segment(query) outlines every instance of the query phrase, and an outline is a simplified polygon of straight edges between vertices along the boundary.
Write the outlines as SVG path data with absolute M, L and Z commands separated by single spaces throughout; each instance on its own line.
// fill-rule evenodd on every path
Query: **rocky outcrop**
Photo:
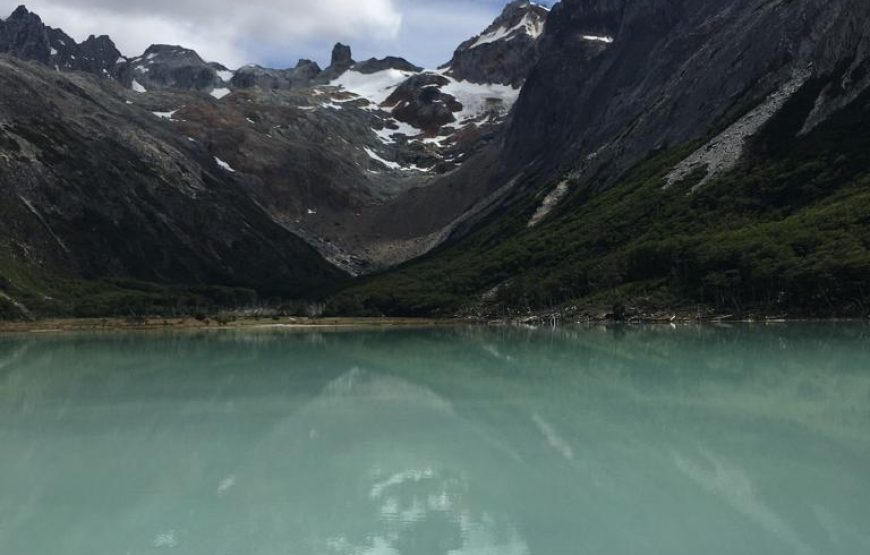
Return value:
M 318 64 L 309 60 L 300 60 L 295 68 L 282 70 L 271 69 L 253 65 L 245 66 L 234 72 L 230 84 L 236 88 L 247 89 L 257 87 L 266 90 L 286 90 L 294 88 L 309 86 L 322 71 Z
M 403 58 L 389 56 L 385 58 L 379 59 L 372 58 L 362 62 L 355 63 L 352 68 L 355 71 L 365 74 L 370 74 L 390 69 L 411 72 L 420 72 L 424 69 L 413 64 Z
M 448 79 L 440 75 L 434 74 L 419 74 L 411 77 L 396 88 L 394 92 L 387 98 L 383 105 L 390 108 L 391 112 L 396 119 L 409 124 L 428 133 L 434 133 L 442 126 L 456 121 L 454 113 L 462 110 L 463 106 L 456 98 L 443 92 L 440 88 L 449 83 Z
M 355 63 L 352 56 L 352 51 L 350 46 L 340 43 L 336 43 L 333 48 L 331 56 L 331 63 L 318 77 L 319 83 L 326 83 L 338 77 L 346 71 L 350 69 Z
M 354 64 L 351 47 L 337 42 L 334 46 L 331 57 L 331 63 L 330 67 L 337 68 L 348 68 Z
M 4 21 L 0 22 L 0 52 L 4 52 L 22 59 L 33 60 L 48 64 L 51 56 L 49 40 L 49 32 L 38 15 L 31 13 L 24 6 L 20 6 Z
M 60 30 L 46 26 L 38 15 L 30 12 L 24 6 L 20 6 L 4 21 L 0 19 L 0 53 L 5 53 L 21 59 L 36 61 L 58 69 L 84 71 L 108 77 L 115 76 L 117 66 L 123 59 L 112 41 L 106 36 L 96 37 L 92 35 L 87 40 L 80 44 Z
M 140 56 L 129 60 L 120 71 L 123 82 L 132 86 L 133 81 L 146 90 L 165 90 L 165 89 L 209 91 L 225 83 L 217 73 L 228 69 L 218 64 L 205 62 L 195 51 L 178 46 L 168 45 L 152 45 Z
M 460 80 L 465 80 L 477 83 L 498 83 L 520 87 L 538 60 L 538 40 L 542 33 L 549 12 L 546 8 L 525 0 L 516 0 L 507 5 L 501 15 L 481 34 L 462 43 L 455 52 L 450 62 L 444 66 L 448 74 Z
M 83 42 L 77 46 L 75 57 L 65 60 L 61 68 L 80 70 L 106 77 L 117 75 L 117 69 L 122 59 L 121 54 L 111 39 L 105 35 L 97 36 L 91 35 Z M 58 57 L 63 50 L 63 45 L 59 45 Z

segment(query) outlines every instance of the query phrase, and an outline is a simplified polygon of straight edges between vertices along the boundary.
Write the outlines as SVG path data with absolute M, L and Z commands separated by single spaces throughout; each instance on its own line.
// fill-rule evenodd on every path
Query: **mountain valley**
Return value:
M 0 26 L 0 316 L 139 314 L 325 298 L 328 313 L 345 315 L 518 315 L 557 310 L 574 317 L 604 314 L 618 318 L 689 310 L 713 314 L 866 315 L 870 280 L 870 120 L 870 7 L 860 0 L 696 0 L 561 0 L 552 10 L 521 0 L 510 3 L 490 26 L 458 46 L 452 58 L 440 68 L 424 69 L 398 56 L 356 61 L 351 46 L 336 44 L 326 69 L 307 59 L 286 70 L 249 65 L 233 70 L 181 46 L 153 45 L 138 57 L 124 57 L 108 37 L 90 37 L 80 44 L 21 6 Z

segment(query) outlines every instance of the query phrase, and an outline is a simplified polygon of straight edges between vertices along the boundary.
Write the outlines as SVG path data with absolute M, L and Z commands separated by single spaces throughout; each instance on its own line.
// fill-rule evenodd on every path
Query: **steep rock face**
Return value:
M 350 69 L 355 63 L 352 56 L 352 50 L 350 46 L 340 43 L 336 43 L 332 51 L 330 65 L 323 71 L 319 77 L 320 82 L 325 83 L 336 78 L 346 71 Z
M 19 6 L 6 20 L 0 23 L 0 51 L 10 54 L 23 59 L 33 60 L 48 64 L 51 55 L 48 37 L 48 31 L 37 14 L 30 13 L 24 6 Z
M 503 12 L 483 33 L 464 42 L 456 50 L 451 61 L 445 66 L 449 74 L 457 79 L 478 83 L 498 83 L 520 87 L 538 60 L 537 46 L 548 15 L 548 9 L 525 0 L 517 0 L 507 5 Z
M 30 12 L 24 6 L 20 6 L 4 21 L 0 20 L 0 53 L 6 53 L 21 59 L 37 61 L 58 69 L 84 71 L 108 77 L 115 75 L 115 68 L 123 59 L 112 41 L 106 36 L 96 37 L 92 35 L 87 40 L 80 44 L 60 30 L 46 26 L 38 15 Z
M 19 265 L 41 272 L 83 279 L 130 278 L 149 282 L 246 286 L 266 294 L 299 295 L 342 277 L 298 237 L 276 222 L 248 194 L 245 178 L 237 173 L 208 146 L 186 139 L 162 119 L 125 100 L 134 94 L 112 81 L 78 73 L 66 73 L 2 56 L 0 60 L 0 208 L 2 212 L 0 250 Z
M 541 60 L 528 79 L 508 130 L 503 158 L 510 173 L 532 164 L 542 169 L 546 180 L 563 171 L 587 178 L 598 175 L 602 183 L 610 182 L 653 150 L 709 137 L 774 95 L 797 90 L 809 79 L 831 73 L 837 65 L 851 59 L 854 73 L 867 59 L 860 46 L 866 21 L 866 4 L 850 0 L 823 1 L 711 0 L 565 0 L 552 10 L 541 45 Z M 857 92 L 864 87 L 854 78 L 846 83 Z M 823 114 L 829 102 L 821 99 L 816 111 Z
M 459 240 L 491 215 L 504 212 L 506 206 L 570 177 L 597 194 L 617 182 L 629 169 L 655 152 L 695 142 L 701 147 L 674 168 L 673 182 L 706 165 L 708 172 L 726 172 L 756 148 L 750 139 L 796 95 L 810 106 L 793 133 L 806 133 L 868 89 L 868 27 L 870 5 L 858 0 L 768 2 L 764 0 L 566 0 L 553 8 L 540 43 L 541 59 L 531 73 L 510 116 L 505 134 L 490 142 L 483 153 L 451 174 L 399 198 L 392 212 L 418 213 L 427 207 L 426 216 L 399 222 L 386 213 L 372 226 L 393 229 L 396 234 L 431 246 Z
M 117 67 L 123 58 L 111 39 L 104 35 L 98 36 L 91 35 L 76 48 L 75 59 L 66 60 L 62 67 L 83 71 L 104 76 L 116 75 Z M 58 53 L 63 52 L 63 48 L 57 48 Z
M 354 64 L 351 47 L 338 42 L 333 49 L 331 57 L 331 67 L 338 68 L 347 68 Z

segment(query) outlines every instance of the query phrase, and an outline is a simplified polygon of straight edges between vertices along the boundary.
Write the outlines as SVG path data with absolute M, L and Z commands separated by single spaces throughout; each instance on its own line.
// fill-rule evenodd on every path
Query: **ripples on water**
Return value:
M 202 555 L 487 555 L 870 554 L 870 329 L 859 324 L 768 327 L 523 330 L 474 328 L 331 333 L 247 332 L 165 335 L 97 335 L 0 338 L 0 553 L 14 555 L 76 555 L 176 553 Z

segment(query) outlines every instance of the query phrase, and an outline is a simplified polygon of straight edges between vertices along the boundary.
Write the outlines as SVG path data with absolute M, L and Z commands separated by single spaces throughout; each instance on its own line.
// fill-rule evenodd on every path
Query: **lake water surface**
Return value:
M 473 328 L 319 333 L 281 331 L 0 337 L 0 554 L 9 555 L 561 555 L 858 555 L 870 553 L 870 328 L 856 324 L 804 324 L 764 327 L 522 330 Z

